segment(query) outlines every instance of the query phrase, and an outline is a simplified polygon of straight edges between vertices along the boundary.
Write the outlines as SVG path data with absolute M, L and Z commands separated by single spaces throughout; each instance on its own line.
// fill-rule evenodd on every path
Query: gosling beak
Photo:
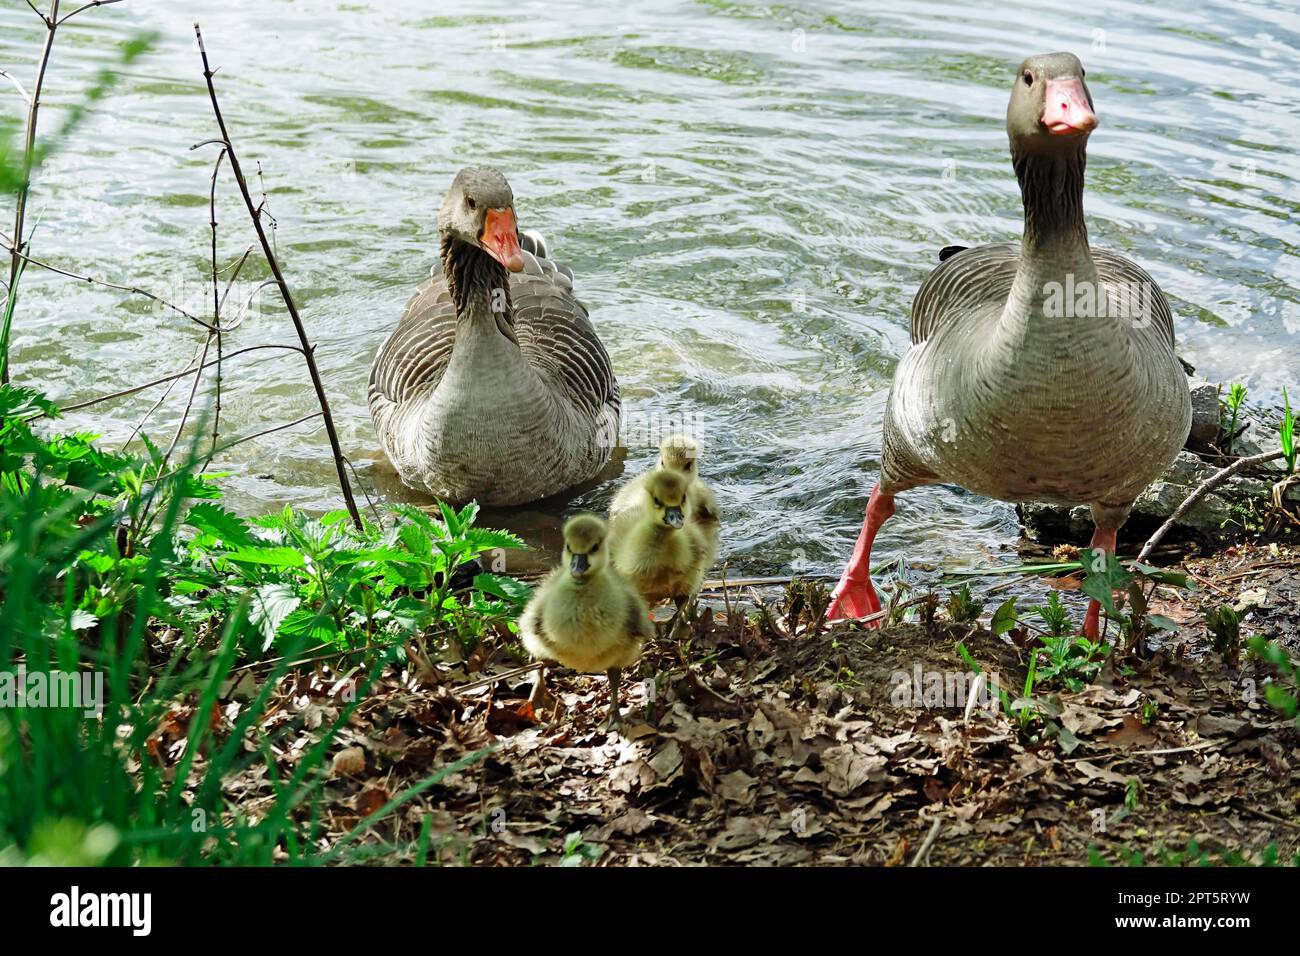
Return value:
M 664 518 L 664 523 L 668 526 L 677 529 L 681 528 L 684 523 L 684 517 L 681 507 L 670 507 L 665 509 Z
M 486 214 L 479 242 L 489 254 L 508 270 L 512 272 L 521 272 L 525 266 L 518 240 L 517 226 L 513 209 L 508 207 L 497 209 L 489 209 Z
M 1046 85 L 1044 106 L 1041 122 L 1053 135 L 1087 134 L 1097 127 L 1098 121 L 1089 101 L 1088 95 L 1081 79 L 1077 77 L 1048 80 Z
M 589 559 L 587 554 L 573 554 L 571 558 L 570 567 L 571 572 L 575 577 L 579 577 L 585 574 L 589 569 Z

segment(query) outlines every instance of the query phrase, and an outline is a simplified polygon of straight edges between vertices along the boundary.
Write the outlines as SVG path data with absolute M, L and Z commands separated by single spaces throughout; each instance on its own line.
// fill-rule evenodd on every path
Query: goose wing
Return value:
M 611 361 L 590 320 L 586 309 L 574 294 L 571 270 L 529 250 L 527 233 L 522 243 L 525 269 L 511 276 L 514 330 L 520 349 L 538 371 L 575 406 L 593 417 L 612 413 L 616 423 L 621 405 L 619 391 Z
M 1005 302 L 1010 292 L 1020 252 L 1020 243 L 997 243 L 972 248 L 946 247 L 941 253 L 941 264 L 932 271 L 923 282 L 914 299 L 911 318 L 911 338 L 914 345 L 924 342 L 939 328 L 948 323 L 959 321 L 976 308 L 995 302 Z

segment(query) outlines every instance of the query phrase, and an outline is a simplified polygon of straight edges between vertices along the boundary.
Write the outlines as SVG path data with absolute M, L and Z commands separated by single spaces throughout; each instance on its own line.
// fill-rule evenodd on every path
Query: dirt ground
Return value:
M 1209 649 L 1202 614 L 1213 603 L 1247 601 L 1243 634 L 1278 638 L 1298 657 L 1300 548 L 1244 545 L 1186 564 L 1202 585 L 1192 594 L 1162 593 L 1152 608 L 1180 622 L 1178 636 L 1144 659 L 1116 651 L 1093 683 L 1074 693 L 1060 686 L 1035 691 L 1044 716 L 1022 728 L 982 693 L 957 645 L 1014 697 L 1023 686 L 1030 634 L 1018 629 L 999 639 L 978 624 L 904 623 L 877 630 L 818 624 L 825 592 L 817 584 L 795 584 L 775 599 L 727 592 L 719 605 L 703 609 L 684 638 L 661 637 L 624 682 L 622 731 L 604 730 L 605 678 L 553 671 L 550 697 L 535 713 L 526 700 L 532 678 L 504 648 L 484 646 L 469 661 L 438 665 L 419 676 L 394 670 L 373 686 L 341 735 L 323 810 L 328 832 L 335 837 L 435 770 L 487 747 L 490 752 L 433 786 L 376 827 L 376 841 L 413 846 L 423 825 L 431 827 L 429 861 L 490 865 L 569 864 L 1067 865 L 1182 862 L 1295 862 L 1300 854 L 1300 733 L 1262 699 L 1266 667 L 1242 653 L 1238 664 Z M 321 664 L 284 682 L 275 711 L 263 727 L 287 772 L 304 747 L 281 732 L 293 722 L 315 727 L 337 714 L 346 680 Z M 228 792 L 249 813 L 272 796 L 263 770 L 238 779 Z

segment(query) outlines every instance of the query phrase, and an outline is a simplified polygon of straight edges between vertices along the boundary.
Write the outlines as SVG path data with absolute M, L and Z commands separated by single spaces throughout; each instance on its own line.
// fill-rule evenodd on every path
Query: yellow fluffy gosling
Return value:
M 687 482 L 687 506 L 684 510 L 686 521 L 697 526 L 701 532 L 707 548 L 704 569 L 706 573 L 713 565 L 717 556 L 721 516 L 713 490 L 699 475 L 701 456 L 700 444 L 690 436 L 676 434 L 666 437 L 660 447 L 660 455 L 656 468 L 679 472 Z M 616 521 L 619 513 L 642 505 L 644 484 L 655 469 L 651 469 L 628 482 L 617 493 L 610 507 L 611 518 Z
M 646 476 L 641 488 L 640 502 L 613 515 L 611 529 L 614 564 L 650 605 L 671 597 L 679 609 L 698 593 L 703 581 L 710 550 L 704 533 L 697 524 L 686 520 L 687 484 L 681 473 L 657 467 Z
M 622 669 L 630 666 L 640 657 L 643 641 L 654 634 L 647 606 L 636 590 L 610 565 L 607 522 L 595 515 L 583 514 L 571 518 L 563 528 L 564 545 L 563 562 L 540 585 L 519 620 L 523 646 L 538 660 L 553 661 L 582 672 L 607 672 L 610 684 L 609 723 L 611 727 L 620 720 L 619 699 Z M 538 672 L 531 699 L 534 703 L 539 699 L 545 682 L 545 668 Z

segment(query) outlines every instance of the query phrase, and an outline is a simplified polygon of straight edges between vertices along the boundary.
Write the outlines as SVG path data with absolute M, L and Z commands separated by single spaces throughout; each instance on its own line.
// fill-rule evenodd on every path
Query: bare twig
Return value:
M 119 452 L 125 451 L 129 446 L 142 431 L 151 417 L 165 402 L 171 394 L 180 377 L 178 376 L 168 383 L 167 387 L 163 392 L 138 421 L 128 436 L 119 447 Z M 201 346 L 196 348 L 188 366 L 189 370 L 193 371 L 193 365 L 199 358 Z
M 225 451 L 240 444 L 277 432 L 293 427 L 318 417 L 322 417 L 324 413 L 317 411 L 301 417 L 293 421 L 265 429 L 228 442 L 220 446 L 215 450 L 214 455 Z
M 315 391 L 330 444 L 338 479 L 350 516 L 358 530 L 363 526 L 346 472 L 343 455 L 322 381 L 315 360 L 313 349 L 285 278 L 267 236 L 259 215 L 259 209 L 254 203 L 220 109 L 213 79 L 214 73 L 210 66 L 199 24 L 195 22 L 195 31 L 204 70 L 204 75 L 214 113 L 233 172 L 269 266 L 274 276 L 302 346 L 302 353 Z
M 301 417 L 290 422 L 274 426 L 230 441 L 220 446 L 212 453 L 213 457 L 243 443 L 274 433 L 288 429 L 322 416 L 322 412 L 317 411 Z M 176 469 L 166 474 L 157 476 L 157 482 L 160 483 L 175 476 L 183 469 Z
M 223 339 L 221 325 L 221 306 L 223 297 L 219 291 L 217 251 L 216 188 L 217 179 L 221 165 L 229 150 L 224 146 L 219 153 L 213 168 L 210 183 L 210 200 L 209 204 L 211 241 L 210 247 L 213 322 L 217 352 L 215 378 L 214 412 L 209 456 L 204 465 L 205 470 L 217 445 L 220 431 L 222 380 Z M 196 385 L 199 378 L 196 372 Z
M 31 0 L 26 0 L 27 4 L 48 27 L 49 21 L 46 16 L 37 8 Z
M 202 326 L 210 332 L 214 332 L 215 328 L 204 320 L 151 292 L 142 288 L 115 283 L 95 277 L 76 273 L 30 256 L 24 253 L 17 253 L 18 258 L 47 271 L 91 284 L 144 297 Z M 17 247 L 8 236 L 0 235 L 4 239 L 8 250 L 13 254 Z
M 194 371 L 194 377 L 186 404 L 183 410 L 170 443 L 157 467 L 157 473 L 160 477 L 179 440 L 194 403 L 209 349 L 216 334 L 211 333 L 206 337 L 198 364 Z M 215 446 L 209 452 L 209 460 L 215 452 Z
M 56 26 L 64 23 L 85 10 L 95 7 L 121 2 L 121 0 L 91 0 L 91 1 L 77 8 L 60 18 L 56 22 Z
M 1230 465 L 1217 472 L 1194 489 L 1163 524 L 1154 532 L 1144 545 L 1137 558 L 1138 561 L 1144 561 L 1153 549 L 1173 527 L 1179 519 L 1207 494 L 1236 474 L 1247 468 L 1264 464 L 1283 457 L 1283 452 L 1279 450 L 1238 459 Z
M 27 205 L 30 192 L 40 98 L 56 32 L 59 0 L 52 0 L 48 19 L 28 0 L 28 4 L 46 23 L 46 35 L 36 78 L 28 103 L 26 133 L 24 146 L 22 184 L 17 195 L 9 276 L 7 287 L 3 327 L 0 331 L 0 384 L 8 383 L 10 370 L 9 353 L 11 324 L 17 290 L 17 283 L 22 266 L 22 254 L 24 250 L 24 231 Z
M 27 91 L 20 81 L 5 70 L 0 70 L 0 76 L 10 81 L 26 102 L 30 105 L 31 98 Z
M 917 867 L 928 863 L 928 856 L 936 840 L 942 824 L 942 818 L 937 816 L 918 850 L 911 861 L 911 867 Z
M 158 378 L 148 382 L 74 404 L 65 406 L 60 409 L 61 413 L 76 411 L 107 401 L 128 396 L 158 385 L 175 381 L 193 373 L 196 369 L 191 365 L 182 371 Z M 262 344 L 264 345 L 249 346 L 230 353 L 225 357 L 229 359 L 248 352 L 268 349 L 287 350 L 297 352 L 302 352 L 300 346 L 285 344 Z M 33 416 L 31 420 L 44 417 L 44 414 Z M 209 367 L 216 362 L 208 362 Z

